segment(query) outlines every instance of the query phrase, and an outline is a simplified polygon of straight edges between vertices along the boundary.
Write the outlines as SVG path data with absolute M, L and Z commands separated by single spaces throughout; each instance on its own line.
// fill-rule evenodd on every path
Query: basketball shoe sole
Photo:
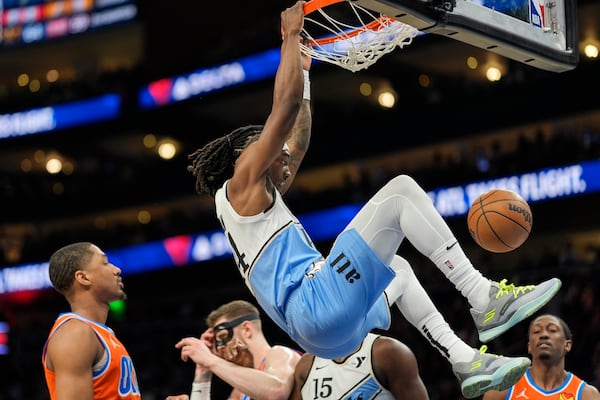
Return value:
M 516 286 L 513 284 L 506 284 L 506 279 L 499 282 L 493 282 L 490 291 L 490 303 L 484 312 L 479 312 L 472 309 L 470 311 L 478 331 L 479 339 L 481 342 L 486 343 L 499 336 L 518 323 L 527 318 L 544 306 L 551 300 L 561 287 L 562 283 L 559 278 L 553 278 L 536 285 Z

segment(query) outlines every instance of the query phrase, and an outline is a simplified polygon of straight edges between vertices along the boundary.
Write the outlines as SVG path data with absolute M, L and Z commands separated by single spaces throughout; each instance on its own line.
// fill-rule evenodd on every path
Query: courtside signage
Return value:
M 0 139 L 4 139 L 34 134 L 44 133 L 104 121 L 113 119 L 119 116 L 121 108 L 121 97 L 116 94 L 108 94 L 99 97 L 72 102 L 59 105 L 6 114 L 0 114 Z
M 600 161 L 592 161 L 560 167 L 542 169 L 537 171 L 456 186 L 437 189 L 427 193 L 440 213 L 446 217 L 465 216 L 474 199 L 482 193 L 494 188 L 502 188 L 512 190 L 520 194 L 528 203 L 533 203 L 571 197 L 593 193 L 600 191 Z M 137 274 L 160 269 L 183 266 L 231 257 L 232 252 L 223 231 L 218 230 L 195 235 L 181 235 L 139 245 L 113 250 L 106 252 L 110 260 L 121 268 L 123 275 Z M 314 241 L 332 240 L 347 225 L 360 208 L 361 204 L 353 204 L 302 215 L 299 219 Z M 51 288 L 48 273 L 48 262 L 4 267 L 0 271 L 0 295 Z
M 138 107 L 145 110 L 168 105 L 242 84 L 246 84 L 274 76 L 279 65 L 280 49 L 272 49 L 267 51 L 243 58 L 236 61 L 209 68 L 200 69 L 188 74 L 166 78 L 152 82 L 140 89 L 138 93 Z
M 553 168 L 547 168 L 532 172 L 472 183 L 465 185 L 436 189 L 428 193 L 438 211 L 445 217 L 453 217 L 465 215 L 473 201 L 481 194 L 491 189 L 507 189 L 519 193 L 527 202 L 532 203 L 570 197 L 600 191 L 600 161 L 591 161 L 583 163 Z

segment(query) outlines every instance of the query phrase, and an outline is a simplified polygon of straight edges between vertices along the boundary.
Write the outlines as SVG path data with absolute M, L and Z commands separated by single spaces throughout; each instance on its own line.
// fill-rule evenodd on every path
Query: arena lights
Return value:
M 590 43 L 584 46 L 584 51 L 583 51 L 586 57 L 590 59 L 595 59 L 598 57 L 599 51 L 598 47 L 595 45 Z

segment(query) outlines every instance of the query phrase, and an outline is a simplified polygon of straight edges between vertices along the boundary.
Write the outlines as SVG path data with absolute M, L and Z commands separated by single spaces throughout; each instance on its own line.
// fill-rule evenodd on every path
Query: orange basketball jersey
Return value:
M 131 358 L 123 344 L 117 339 L 113 331 L 105 325 L 95 322 L 75 313 L 62 313 L 56 320 L 50 332 L 48 339 L 66 322 L 72 319 L 77 319 L 89 325 L 93 329 L 104 348 L 106 357 L 100 362 L 93 366 L 93 387 L 95 400 L 139 400 L 141 397 L 134 367 Z M 49 370 L 46 364 L 47 341 L 43 349 L 42 362 L 51 400 L 55 400 L 55 375 L 53 371 Z
M 564 382 L 557 388 L 548 391 L 541 388 L 535 384 L 528 370 L 515 385 L 510 388 L 507 394 L 506 400 L 580 400 L 582 391 L 586 383 L 575 375 L 569 372 Z

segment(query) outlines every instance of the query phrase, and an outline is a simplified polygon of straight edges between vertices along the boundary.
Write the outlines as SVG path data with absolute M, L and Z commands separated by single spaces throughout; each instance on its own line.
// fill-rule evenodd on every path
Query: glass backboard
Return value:
M 412 26 L 423 32 L 441 35 L 484 49 L 497 53 L 506 57 L 540 69 L 557 72 L 564 72 L 575 68 L 579 60 L 578 41 L 577 7 L 576 0 L 352 0 L 357 4 L 368 9 L 387 15 Z

